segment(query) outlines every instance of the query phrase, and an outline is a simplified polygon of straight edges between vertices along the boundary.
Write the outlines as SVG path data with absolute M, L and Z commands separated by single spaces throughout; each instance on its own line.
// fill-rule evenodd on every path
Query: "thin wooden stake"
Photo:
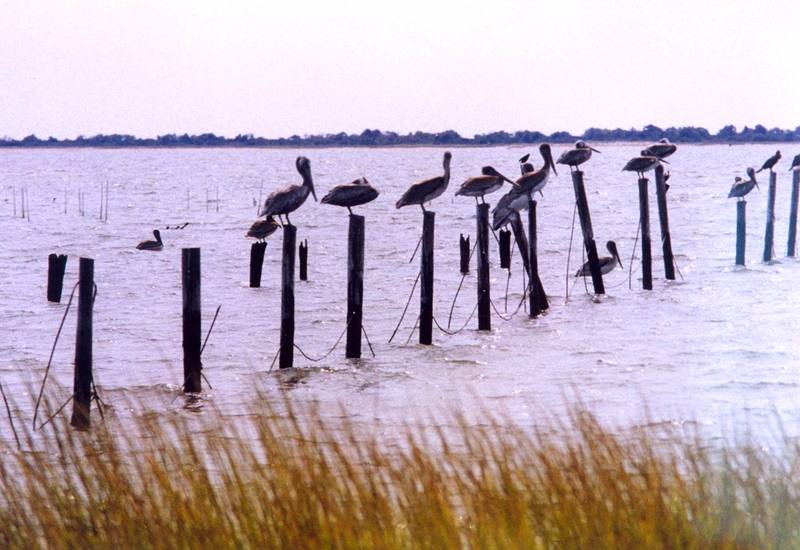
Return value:
M 736 265 L 745 265 L 746 232 L 746 201 L 742 200 L 737 202 L 737 210 L 736 253 Z
M 767 217 L 765 235 L 763 258 L 763 262 L 769 262 L 773 259 L 774 241 L 775 204 L 776 194 L 776 173 L 770 170 L 770 175 L 767 210 Z
M 202 324 L 201 309 L 201 257 L 199 248 L 183 248 L 182 253 L 183 339 L 184 393 L 196 393 L 201 391 L 202 368 L 201 357 Z
M 421 258 L 421 278 L 419 332 L 419 343 L 425 345 L 432 344 L 434 286 L 434 271 L 435 213 L 431 211 L 425 211 L 423 217 L 422 251 Z
M 92 346 L 93 332 L 92 324 L 93 318 L 94 286 L 94 259 L 80 258 L 79 263 L 79 292 L 75 356 L 75 362 L 73 392 L 73 407 L 71 419 L 71 425 L 77 429 L 88 429 L 90 425 L 90 410 L 92 394 L 93 373 L 92 369 L 93 351 Z
M 351 214 L 349 218 L 348 245 L 348 275 L 347 298 L 347 325 L 346 358 L 361 358 L 361 341 L 363 317 L 363 283 L 365 228 L 365 220 L 363 216 Z
M 285 225 L 283 229 L 282 266 L 281 324 L 280 334 L 279 369 L 293 368 L 294 346 L 295 318 L 294 277 L 296 247 L 296 227 L 292 225 Z
M 643 288 L 647 290 L 652 290 L 652 268 L 651 243 L 648 192 L 648 179 L 642 178 L 638 180 L 639 197 L 640 219 L 642 238 L 642 280 Z
M 477 242 L 478 246 L 477 263 L 477 272 L 478 330 L 491 330 L 491 302 L 489 256 L 489 204 L 482 203 L 476 206 L 477 232 Z

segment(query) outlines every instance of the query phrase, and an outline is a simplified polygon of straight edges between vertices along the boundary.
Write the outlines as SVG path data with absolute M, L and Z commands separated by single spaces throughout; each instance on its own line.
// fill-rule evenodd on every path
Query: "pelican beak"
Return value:
M 663 163 L 670 164 L 669 162 L 664 159 L 659 159 L 659 161 Z
M 551 168 L 556 176 L 558 176 L 558 175 L 555 164 L 553 161 L 552 156 L 550 156 L 549 159 L 548 158 L 550 168 Z
M 513 186 L 517 186 L 517 183 L 504 175 L 498 172 L 498 175 L 505 181 L 509 183 Z
M 593 147 L 589 146 L 589 149 L 597 153 L 601 153 L 601 152 Z
M 620 268 L 624 270 L 624 267 L 620 256 L 618 252 L 615 252 L 615 255 L 620 266 Z
M 313 197 L 315 201 L 315 202 L 319 202 L 318 201 L 313 184 L 311 187 L 311 192 Z

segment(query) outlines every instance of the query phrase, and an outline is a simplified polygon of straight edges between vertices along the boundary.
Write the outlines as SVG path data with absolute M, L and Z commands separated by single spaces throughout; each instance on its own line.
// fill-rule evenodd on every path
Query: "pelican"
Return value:
M 529 162 L 525 162 L 525 163 L 521 165 L 521 174 L 524 175 L 535 171 L 535 168 L 533 164 Z
M 266 199 L 259 213 L 264 216 L 277 215 L 280 221 L 282 222 L 281 216 L 286 216 L 286 223 L 290 225 L 289 214 L 300 207 L 306 200 L 310 192 L 316 202 L 317 199 L 314 188 L 310 167 L 310 161 L 305 156 L 299 156 L 296 160 L 296 168 L 303 178 L 303 183 L 300 185 L 290 185 L 285 187 L 270 194 Z
M 790 171 L 796 168 L 800 167 L 800 154 L 797 154 L 794 158 L 792 162 L 791 166 L 789 170 Z
M 450 164 L 452 156 L 450 152 L 446 151 L 443 157 L 443 164 L 444 172 L 443 176 L 439 176 L 418 182 L 411 185 L 396 203 L 396 208 L 399 208 L 410 205 L 419 205 L 425 213 L 424 204 L 431 201 L 441 195 L 446 189 L 449 183 L 450 177 Z
M 611 272 L 618 264 L 622 269 L 622 263 L 614 241 L 608 241 L 606 245 L 608 250 L 611 253 L 612 257 L 605 256 L 598 258 L 602 275 Z M 583 264 L 574 277 L 585 277 L 591 275 L 591 272 L 588 260 L 587 262 Z
M 516 192 L 527 195 L 531 195 L 537 191 L 542 195 L 542 190 L 548 182 L 551 168 L 556 175 L 557 175 L 551 152 L 550 146 L 547 143 L 540 145 L 539 150 L 544 162 L 543 167 L 537 171 L 535 170 L 521 176 L 516 182 L 516 188 L 512 189 L 512 192 Z
M 155 240 L 146 240 L 139 243 L 136 248 L 140 250 L 146 250 L 159 251 L 163 249 L 163 243 L 161 237 L 160 231 L 157 229 L 152 231 L 155 238 Z
M 755 170 L 751 167 L 746 170 L 749 177 L 749 180 L 744 180 L 740 177 L 737 176 L 734 183 L 731 188 L 729 193 L 728 198 L 736 197 L 743 202 L 745 196 L 752 191 L 753 188 L 758 186 L 755 174 L 756 174 Z
M 351 215 L 352 213 L 351 207 L 362 205 L 370 202 L 379 196 L 379 191 L 370 184 L 366 178 L 362 177 L 349 183 L 341 184 L 334 187 L 321 199 L 321 203 L 346 207 Z
M 773 168 L 781 158 L 781 154 L 778 149 L 774 155 L 770 157 L 764 162 L 762 166 L 757 172 L 757 173 L 762 171 L 766 169 L 772 170 Z
M 513 181 L 500 173 L 491 166 L 484 166 L 481 171 L 482 175 L 480 176 L 471 177 L 461 184 L 460 188 L 456 191 L 455 195 L 474 197 L 477 205 L 479 196 L 482 202 L 485 203 L 485 194 L 491 193 L 501 188 L 505 180 L 515 186 Z
M 577 170 L 579 165 L 584 163 L 590 159 L 593 151 L 599 153 L 599 151 L 590 146 L 585 141 L 581 140 L 576 142 L 574 148 L 563 152 L 556 163 L 569 165 L 571 170 L 573 169 Z
M 668 162 L 666 161 L 654 156 L 647 156 L 643 155 L 629 160 L 623 168 L 622 171 L 636 172 L 640 178 L 644 178 L 644 173 L 648 171 L 652 170 L 662 162 Z M 642 151 L 643 154 L 646 151 Z
M 276 231 L 280 225 L 275 221 L 274 217 L 270 215 L 265 220 L 258 220 L 253 223 L 246 234 L 246 237 L 258 239 L 256 241 L 263 242 L 270 235 Z
M 656 157 L 660 159 L 663 159 L 673 154 L 677 150 L 677 146 L 673 144 L 666 138 L 662 138 L 657 142 L 652 144 L 642 151 L 642 156 L 649 156 Z

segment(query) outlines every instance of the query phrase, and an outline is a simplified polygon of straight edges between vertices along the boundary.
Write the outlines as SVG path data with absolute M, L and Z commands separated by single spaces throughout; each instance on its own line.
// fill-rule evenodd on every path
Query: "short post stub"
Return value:
M 463 234 L 460 234 L 459 246 L 460 256 L 460 272 L 463 276 L 469 273 L 470 254 L 470 237 L 468 236 L 465 238 Z
M 308 261 L 308 249 L 307 238 L 299 245 L 299 277 L 301 281 L 308 281 L 308 273 L 307 269 Z
M 78 429 L 88 429 L 90 425 L 90 409 L 92 394 L 93 370 L 93 330 L 92 326 L 93 318 L 94 288 L 94 260 L 87 258 L 79 258 L 79 289 L 73 391 L 73 407 L 71 419 L 71 425 Z
M 491 330 L 491 308 L 490 281 L 489 252 L 489 204 L 482 203 L 476 206 L 477 232 L 478 255 L 477 256 L 477 270 L 478 327 L 479 330 Z
M 63 281 L 67 259 L 67 255 L 62 255 L 50 254 L 48 260 L 47 300 L 56 303 L 60 303 L 63 291 Z
M 361 358 L 361 342 L 363 315 L 363 283 L 365 228 L 365 220 L 363 216 L 351 214 L 349 220 L 348 243 L 348 274 L 347 297 L 347 325 L 346 358 Z
M 282 264 L 281 324 L 280 333 L 279 368 L 284 369 L 293 367 L 294 347 L 295 315 L 294 284 L 294 276 L 296 245 L 296 227 L 292 225 L 285 225 L 283 231 Z
M 423 217 L 423 227 L 420 282 L 421 283 L 420 298 L 419 343 L 425 345 L 432 345 L 433 310 L 434 288 L 434 247 L 435 213 L 431 211 L 425 211 Z
M 265 252 L 267 246 L 267 242 L 256 242 L 251 245 L 250 258 L 249 284 L 250 288 L 258 288 L 261 286 L 261 282 Z
M 182 253 L 182 291 L 183 305 L 182 309 L 183 329 L 183 357 L 184 393 L 196 393 L 201 391 L 201 372 L 202 368 L 201 355 L 201 323 L 201 261 L 199 248 L 183 248 Z
M 746 232 L 746 201 L 742 200 L 737 202 L 737 218 L 736 241 L 736 265 L 745 266 Z
M 499 245 L 500 265 L 501 269 L 510 269 L 511 259 L 511 230 L 500 229 L 499 234 Z
M 651 244 L 648 191 L 648 181 L 645 177 L 638 180 L 640 219 L 642 238 L 642 256 L 641 260 L 642 264 L 642 281 L 643 289 L 648 290 L 652 290 L 652 267 Z

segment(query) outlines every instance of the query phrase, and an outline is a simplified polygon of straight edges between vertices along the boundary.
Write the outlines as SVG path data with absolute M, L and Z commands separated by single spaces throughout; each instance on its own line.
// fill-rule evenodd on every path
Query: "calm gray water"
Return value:
M 205 372 L 214 388 L 203 398 L 231 415 L 246 414 L 257 388 L 276 398 L 285 390 L 296 402 L 318 402 L 325 414 L 338 415 L 341 402 L 357 420 L 376 421 L 389 428 L 413 417 L 477 403 L 524 423 L 561 411 L 578 397 L 603 418 L 623 425 L 648 420 L 699 425 L 720 433 L 780 418 L 791 434 L 800 428 L 798 389 L 800 351 L 797 321 L 800 264 L 785 257 L 790 179 L 783 162 L 778 181 L 775 264 L 761 264 L 767 187 L 749 196 L 748 268 L 734 268 L 735 203 L 725 198 L 734 176 L 774 153 L 775 146 L 682 146 L 672 158 L 669 196 L 673 246 L 682 278 L 675 282 L 663 281 L 654 190 L 651 185 L 655 289 L 642 291 L 637 262 L 631 291 L 627 271 L 638 223 L 636 177 L 619 169 L 642 145 L 605 145 L 584 169 L 597 242 L 616 239 L 626 267 L 606 276 L 607 298 L 593 303 L 579 281 L 565 304 L 565 277 L 574 201 L 568 169 L 550 181 L 539 204 L 540 271 L 552 305 L 548 314 L 532 322 L 522 313 L 507 322 L 494 316 L 492 333 L 477 333 L 474 318 L 468 330 L 451 337 L 436 331 L 431 348 L 405 343 L 418 312 L 417 296 L 395 343 L 387 344 L 417 273 L 419 263 L 407 263 L 422 229 L 418 208 L 396 210 L 393 204 L 410 182 L 441 173 L 441 149 L 198 150 L 4 150 L 0 154 L 0 381 L 16 397 L 21 421 L 31 420 L 30 385 L 40 382 L 65 305 L 48 304 L 44 295 L 49 252 L 69 254 L 64 296 L 77 281 L 78 255 L 96 259 L 95 376 L 105 398 L 122 415 L 126 398 L 147 400 L 158 414 L 184 414 L 179 391 L 182 376 L 180 248 L 202 247 L 204 331 L 220 303 L 223 308 L 204 355 Z M 255 216 L 254 199 L 282 185 L 300 182 L 293 161 L 301 153 L 309 156 L 319 197 L 333 185 L 364 175 L 382 191 L 377 201 L 358 210 L 367 217 L 365 325 L 377 356 L 345 361 L 343 345 L 324 361 L 314 364 L 298 356 L 292 372 L 268 371 L 279 341 L 280 232 L 273 236 L 268 247 L 261 290 L 248 288 L 249 241 L 243 235 Z M 318 356 L 330 348 L 345 326 L 347 210 L 308 201 L 292 218 L 310 248 L 309 282 L 297 284 L 297 341 L 309 355 Z M 511 175 L 517 173 L 517 158 L 534 148 L 454 148 L 452 188 L 436 202 L 436 317 L 444 324 L 458 283 L 458 233 L 475 233 L 474 200 L 452 196 L 458 184 L 488 163 Z M 66 400 L 71 390 L 75 319 L 71 313 L 56 352 L 49 389 Z M 475 270 L 467 278 L 454 313 L 454 326 L 460 326 L 475 306 Z M 501 311 L 506 282 L 492 239 L 492 294 Z M 28 188 L 31 221 L 13 217 L 12 192 Z M 140 252 L 133 247 L 160 227 L 165 243 L 163 252 Z M 508 310 L 515 308 L 522 295 L 521 266 L 514 261 Z M 109 220 L 98 221 L 101 183 L 110 183 Z M 570 272 L 582 259 L 577 225 Z M 85 192 L 85 217 L 77 211 L 78 190 Z M 163 228 L 187 221 L 191 224 L 181 232 Z M 220 203 L 206 206 L 207 192 L 214 199 L 219 188 Z

